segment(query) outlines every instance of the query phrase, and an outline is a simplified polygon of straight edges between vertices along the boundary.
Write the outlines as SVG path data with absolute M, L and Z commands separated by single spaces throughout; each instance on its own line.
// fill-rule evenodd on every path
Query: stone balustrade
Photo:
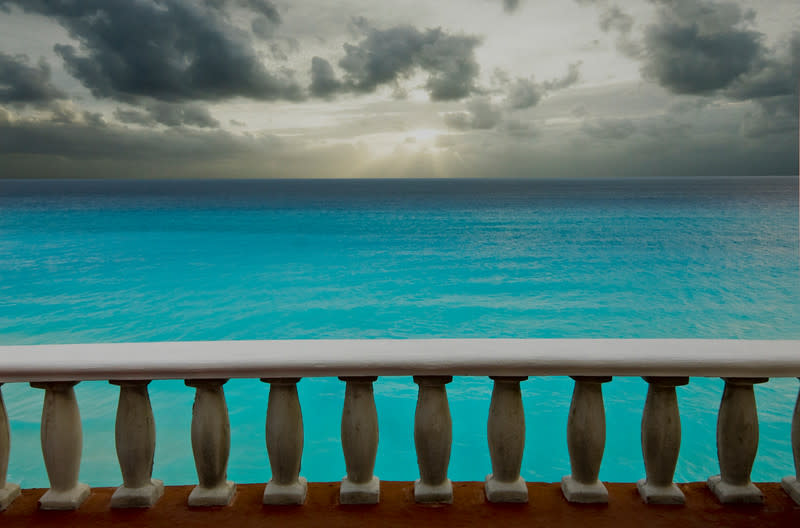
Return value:
M 749 479 L 758 444 L 758 419 L 753 385 L 774 377 L 800 376 L 800 348 L 795 341 L 607 340 L 378 340 L 372 341 L 226 342 L 226 359 L 214 352 L 217 343 L 165 343 L 0 347 L 0 382 L 25 381 L 45 391 L 41 425 L 41 446 L 51 488 L 38 500 L 42 509 L 77 509 L 90 494 L 89 486 L 78 481 L 82 444 L 81 418 L 73 387 L 80 380 L 105 379 L 120 387 L 115 436 L 123 482 L 111 498 L 111 508 L 151 507 L 160 499 L 165 485 L 152 477 L 156 434 L 148 391 L 149 379 L 181 379 L 196 392 L 190 436 L 199 481 L 187 500 L 191 506 L 226 506 L 235 494 L 235 484 L 226 478 L 231 434 L 223 386 L 230 377 L 258 377 L 269 386 L 265 440 L 272 476 L 263 493 L 263 504 L 304 504 L 308 493 L 307 482 L 299 473 L 304 441 L 302 412 L 296 389 L 301 377 L 338 373 L 346 386 L 341 425 L 342 447 L 347 473 L 340 486 L 341 504 L 374 504 L 380 501 L 380 482 L 373 473 L 379 438 L 373 384 L 379 376 L 412 374 L 419 391 L 413 429 L 420 477 L 414 485 L 414 500 L 423 503 L 452 503 L 454 490 L 448 475 L 452 437 L 452 427 L 446 387 L 454 375 L 489 375 L 494 383 L 486 428 L 492 469 L 486 478 L 485 493 L 489 502 L 528 502 L 528 489 L 520 474 L 525 442 L 525 417 L 521 392 L 528 375 L 554 375 L 573 372 L 574 387 L 567 423 L 567 444 L 572 472 L 561 480 L 562 491 L 568 502 L 600 503 L 609 501 L 607 489 L 598 479 L 605 446 L 605 414 L 602 385 L 612 381 L 612 375 L 642 376 L 649 385 L 640 428 L 645 474 L 637 489 L 646 504 L 682 504 L 685 498 L 673 481 L 682 435 L 675 387 L 690 383 L 689 376 L 708 376 L 715 371 L 726 381 L 717 420 L 717 446 L 720 474 L 710 477 L 707 484 L 721 503 L 761 503 L 764 495 Z M 19 486 L 5 482 L 11 452 L 8 419 L 0 391 L 0 509 L 5 509 L 19 493 Z M 782 479 L 783 488 L 800 505 L 800 394 L 792 419 L 792 444 L 797 474 Z

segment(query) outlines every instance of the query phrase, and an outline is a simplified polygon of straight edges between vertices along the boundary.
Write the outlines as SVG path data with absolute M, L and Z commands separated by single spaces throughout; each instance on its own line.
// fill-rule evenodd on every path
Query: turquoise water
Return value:
M 0 345 L 124 341 L 324 338 L 495 337 L 679 337 L 763 339 L 800 339 L 800 287 L 797 178 L 665 179 L 537 181 L 121 181 L 0 181 Z M 568 377 L 533 378 L 522 385 L 528 430 L 523 476 L 530 481 L 556 481 L 569 471 L 565 429 L 572 384 Z M 335 379 L 304 379 L 299 386 L 305 421 L 304 475 L 314 481 L 337 481 L 345 474 L 338 433 L 345 384 Z M 455 431 L 449 476 L 458 480 L 481 480 L 490 469 L 485 428 L 492 383 L 486 378 L 457 378 L 448 388 Z M 376 473 L 386 481 L 417 478 L 412 425 L 417 388 L 409 378 L 382 378 L 375 386 L 381 434 Z M 265 482 L 270 476 L 264 441 L 267 386 L 255 380 L 232 380 L 225 386 L 233 428 L 229 477 L 240 482 Z M 195 481 L 189 434 L 193 391 L 176 380 L 150 384 L 158 435 L 154 475 L 172 485 Z M 632 482 L 643 475 L 638 429 L 647 384 L 636 378 L 617 378 L 604 387 L 609 428 L 601 479 Z M 676 480 L 702 480 L 716 472 L 715 422 L 723 382 L 715 379 L 696 379 L 678 390 L 684 433 Z M 85 430 L 82 479 L 94 486 L 119 484 L 113 430 L 117 388 L 93 381 L 76 386 Z M 779 378 L 756 388 L 762 439 L 753 475 L 756 480 L 776 480 L 793 471 L 789 437 L 797 380 Z M 12 425 L 12 453 L 8 479 L 29 487 L 47 485 L 38 440 L 42 393 L 21 384 L 7 384 L 2 387 Z

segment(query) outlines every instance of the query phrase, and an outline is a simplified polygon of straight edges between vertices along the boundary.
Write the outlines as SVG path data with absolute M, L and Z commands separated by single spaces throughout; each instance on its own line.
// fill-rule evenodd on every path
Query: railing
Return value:
M 111 498 L 111 507 L 152 507 L 163 493 L 163 482 L 152 478 L 155 428 L 147 387 L 152 379 L 181 379 L 196 391 L 191 428 L 192 445 L 199 482 L 188 498 L 189 505 L 228 505 L 236 489 L 227 478 L 230 430 L 223 386 L 229 378 L 259 378 L 270 385 L 266 422 L 266 445 L 273 476 L 262 495 L 264 504 L 303 504 L 307 491 L 307 481 L 299 475 L 303 444 L 303 421 L 295 383 L 302 377 L 337 376 L 347 384 L 340 432 L 347 474 L 340 485 L 341 504 L 370 504 L 379 502 L 380 484 L 373 472 L 378 443 L 378 420 L 371 386 L 378 376 L 412 375 L 419 388 L 414 429 L 420 478 L 415 482 L 414 495 L 417 502 L 452 502 L 452 485 L 447 476 L 452 434 L 446 387 L 454 375 L 489 375 L 494 381 L 487 428 L 492 471 L 485 481 L 485 493 L 490 502 L 527 502 L 529 493 L 520 472 L 525 440 L 525 425 L 520 383 L 531 375 L 570 375 L 575 382 L 566 430 L 571 472 L 560 482 L 565 498 L 572 502 L 608 502 L 608 493 L 598 477 L 605 444 L 605 422 L 602 384 L 617 376 L 642 376 L 649 384 L 641 428 L 645 476 L 637 485 L 645 503 L 682 504 L 685 497 L 672 481 L 682 439 L 675 387 L 689 383 L 689 376 L 723 377 L 725 384 L 717 422 L 717 446 L 720 474 L 709 478 L 708 485 L 722 503 L 760 503 L 764 496 L 749 478 L 758 445 L 758 420 L 753 385 L 775 377 L 800 377 L 800 341 L 559 339 L 439 339 L 435 340 L 315 340 L 137 343 L 0 347 L 0 382 L 26 382 L 45 391 L 41 428 L 42 450 L 51 488 L 38 500 L 42 509 L 76 509 L 90 495 L 89 486 L 78 481 L 82 444 L 80 415 L 73 388 L 79 380 L 107 380 L 121 388 L 116 420 L 116 446 L 123 482 Z M 5 509 L 19 493 L 19 486 L 6 482 L 10 445 L 8 417 L 0 395 L 0 510 Z M 800 399 L 792 417 L 792 445 L 797 475 L 784 478 L 781 485 L 800 505 Z

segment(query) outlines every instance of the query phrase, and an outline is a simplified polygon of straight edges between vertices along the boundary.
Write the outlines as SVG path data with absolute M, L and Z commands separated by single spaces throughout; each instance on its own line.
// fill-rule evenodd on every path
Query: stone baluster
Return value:
M 602 383 L 611 381 L 611 377 L 600 377 L 572 376 L 575 382 L 567 425 L 567 441 L 570 458 L 571 474 L 562 478 L 561 489 L 566 499 L 571 502 L 586 503 L 608 503 L 608 493 L 605 487 L 598 479 L 605 443 L 605 414 L 602 393 Z
M 340 489 L 340 504 L 375 504 L 379 502 L 380 488 L 380 480 L 373 474 L 379 438 L 377 413 L 373 393 L 373 383 L 378 377 L 339 377 L 346 385 L 341 427 L 341 435 L 347 475 L 342 481 Z
M 307 492 L 307 480 L 299 476 L 304 438 L 302 414 L 296 386 L 300 378 L 270 378 L 260 380 L 270 384 L 266 423 L 266 444 L 272 473 L 272 477 L 265 489 L 263 497 L 263 504 L 277 505 L 304 504 Z
M 720 468 L 720 475 L 713 476 L 708 479 L 708 484 L 721 503 L 752 503 L 759 504 L 763 502 L 763 494 L 750 480 L 751 471 L 758 447 L 758 419 L 753 384 L 767 382 L 769 378 L 722 378 L 726 381 L 719 411 L 717 425 L 717 449 Z
M 116 417 L 115 436 L 117 454 L 124 483 L 113 494 L 111 500 L 111 508 L 152 507 L 163 494 L 164 488 L 162 480 L 151 479 L 154 457 L 156 436 L 154 419 L 147 387 L 150 382 L 146 380 L 124 381 L 113 381 L 109 382 L 120 387 L 119 400 Z
M 782 479 L 782 487 L 791 497 L 797 504 L 800 504 L 800 392 L 798 392 L 797 400 L 794 409 L 791 431 L 791 441 L 796 475 L 787 476 Z
M 8 418 L 2 395 L 2 392 L 0 388 L 0 512 L 8 508 L 8 507 L 20 493 L 20 485 L 6 482 L 10 450 L 10 430 Z
M 648 390 L 641 423 L 641 439 L 646 478 L 639 481 L 637 487 L 644 502 L 654 504 L 685 504 L 685 496 L 673 481 L 674 474 L 681 444 L 681 424 L 675 386 L 687 385 L 689 377 L 643 377 L 648 384 Z
M 188 499 L 189 506 L 224 506 L 230 504 L 235 492 L 235 484 L 227 479 L 227 469 L 230 447 L 230 428 L 228 412 L 223 387 L 227 379 L 194 379 L 185 381 L 186 385 L 196 389 L 192 416 L 191 435 L 192 446 L 199 483 L 191 492 Z
M 75 381 L 67 382 L 39 382 L 31 383 L 32 387 L 45 390 L 41 427 L 41 443 L 45 465 L 50 483 L 50 488 L 39 500 L 40 509 L 48 510 L 73 510 L 78 508 L 90 494 L 89 486 L 78 481 L 82 448 L 82 429 L 79 410 L 74 390 Z
M 452 423 L 445 386 L 452 381 L 452 376 L 414 376 L 414 381 L 419 387 L 418 399 L 416 408 L 414 436 L 420 477 L 415 483 L 414 490 L 415 502 L 430 503 L 436 502 L 452 503 L 453 498 L 452 483 L 447 477 L 452 441 Z
M 520 382 L 526 380 L 527 376 L 520 377 L 491 377 L 494 383 L 487 426 L 488 442 L 493 472 L 485 478 L 485 493 L 489 502 L 512 502 L 523 503 L 528 501 L 528 492 L 526 484 L 520 473 L 525 443 L 525 419 L 520 387 Z

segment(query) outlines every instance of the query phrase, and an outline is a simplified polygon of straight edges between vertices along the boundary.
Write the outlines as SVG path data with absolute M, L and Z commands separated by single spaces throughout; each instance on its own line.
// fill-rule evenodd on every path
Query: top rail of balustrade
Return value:
M 354 376 L 449 375 L 500 376 L 537 375 L 620 376 L 800 377 L 800 340 L 612 339 L 360 339 L 356 340 L 281 340 L 124 343 L 0 346 L 0 382 L 100 380 Z

